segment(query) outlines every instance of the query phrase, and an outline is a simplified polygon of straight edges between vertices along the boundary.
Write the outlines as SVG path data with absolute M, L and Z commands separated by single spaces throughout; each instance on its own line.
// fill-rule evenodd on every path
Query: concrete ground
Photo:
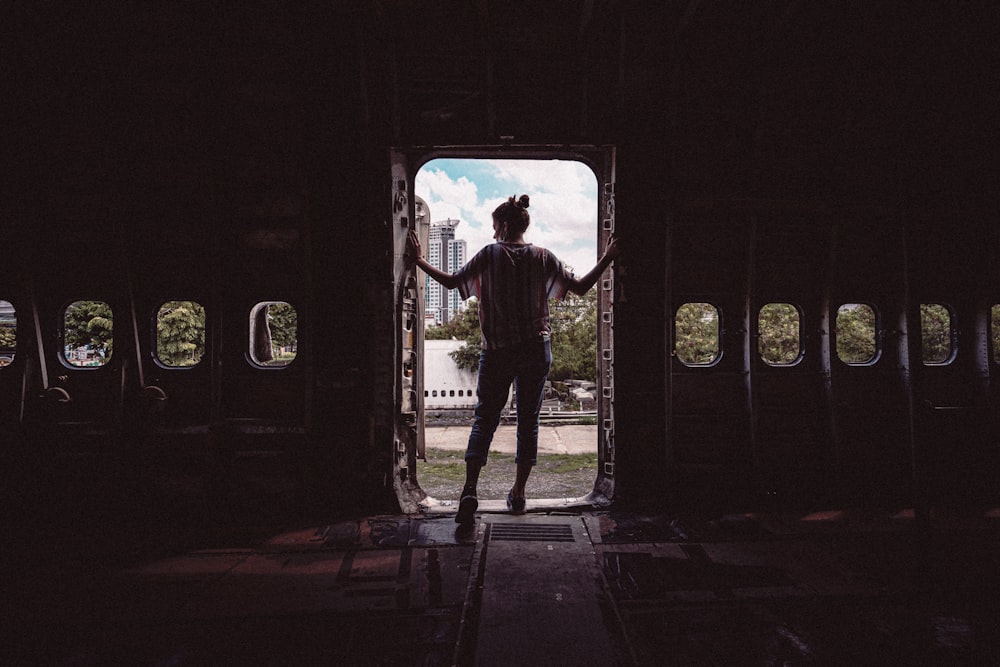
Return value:
M 548 454 L 574 454 L 595 452 L 597 448 L 597 425 L 552 425 L 544 424 L 539 427 L 538 452 L 540 456 Z M 470 431 L 470 425 L 444 425 L 425 428 L 425 443 L 428 448 L 434 448 L 457 451 L 465 451 Z M 497 428 L 490 451 L 514 454 L 516 450 L 516 425 L 504 424 Z

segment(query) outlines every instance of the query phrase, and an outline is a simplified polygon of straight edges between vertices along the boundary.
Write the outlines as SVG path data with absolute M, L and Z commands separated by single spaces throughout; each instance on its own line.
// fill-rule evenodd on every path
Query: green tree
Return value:
M 577 379 L 595 381 L 597 376 L 596 355 L 597 311 L 597 290 L 590 290 L 583 296 L 570 293 L 563 301 L 550 300 L 550 324 L 552 332 L 551 340 L 553 361 L 549 377 L 554 380 Z
M 866 304 L 851 303 L 842 305 L 838 308 L 835 325 L 836 337 L 836 349 L 838 358 L 845 363 L 852 364 L 863 364 L 873 360 L 876 353 L 876 318 L 874 309 Z
M 0 350 L 14 350 L 16 346 L 16 328 L 11 326 L 0 326 Z
M 0 324 L 0 352 L 4 353 L 0 358 L 0 366 L 8 365 L 13 358 L 13 352 L 16 347 L 16 325 Z
M 940 304 L 925 303 L 920 305 L 921 338 L 922 348 L 922 359 L 925 364 L 943 363 L 947 361 L 952 354 L 951 316 L 948 308 Z
M 718 358 L 720 351 L 719 318 L 717 308 L 709 303 L 695 302 L 697 303 L 686 303 L 679 307 L 675 316 L 675 353 L 680 360 L 687 364 L 710 364 Z
M 994 363 L 1000 363 L 1000 305 L 994 304 L 991 309 L 991 332 L 993 357 Z
M 772 365 L 785 365 L 793 363 L 798 357 L 800 353 L 800 319 L 798 310 L 792 304 L 784 303 L 770 303 L 762 307 L 758 315 L 758 351 L 762 359 Z
M 596 381 L 596 291 L 592 290 L 583 296 L 569 294 L 564 301 L 550 300 L 550 318 L 553 362 L 549 377 L 557 381 L 570 378 Z M 473 372 L 477 371 L 481 349 L 481 334 L 478 311 L 478 300 L 470 299 L 466 309 L 447 324 L 427 328 L 424 335 L 426 340 L 457 339 L 467 344 L 450 354 L 459 367 Z
M 272 342 L 275 346 L 294 350 L 297 344 L 297 312 L 289 303 L 279 302 L 269 305 L 268 310 L 268 325 L 270 329 Z
M 107 303 L 100 301 L 78 301 L 71 304 L 65 311 L 64 326 L 64 347 L 69 350 L 86 347 L 97 352 L 105 361 L 111 357 L 113 345 L 113 315 L 111 307 Z
M 200 304 L 190 301 L 170 301 L 162 305 L 157 314 L 157 358 L 164 364 L 170 366 L 188 366 L 197 364 L 205 353 L 205 324 L 206 320 L 204 308 Z
M 15 310 L 12 304 L 8 301 L 4 300 L 0 300 L 0 351 L 13 351 L 16 347 L 16 333 L 17 319 Z
M 481 334 L 479 321 L 478 300 L 474 298 L 467 301 L 466 309 L 453 318 L 446 324 L 428 327 L 425 331 L 425 340 L 461 340 L 465 342 L 464 346 L 449 354 L 460 368 L 474 372 L 478 370 L 478 365 L 481 348 Z

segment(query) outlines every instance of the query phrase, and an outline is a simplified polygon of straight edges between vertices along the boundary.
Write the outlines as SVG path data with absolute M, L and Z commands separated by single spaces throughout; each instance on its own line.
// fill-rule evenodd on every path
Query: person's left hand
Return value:
M 618 237 L 614 235 L 609 237 L 604 253 L 604 255 L 610 259 L 616 259 L 621 253 L 621 249 L 618 244 Z

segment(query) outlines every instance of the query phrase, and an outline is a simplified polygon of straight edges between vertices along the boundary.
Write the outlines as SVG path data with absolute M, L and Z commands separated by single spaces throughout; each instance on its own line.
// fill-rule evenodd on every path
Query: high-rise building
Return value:
M 461 223 L 457 218 L 431 223 L 427 256 L 427 261 L 440 270 L 453 273 L 462 267 L 467 262 L 467 246 L 465 240 L 455 239 L 455 229 Z M 435 324 L 445 324 L 466 307 L 458 290 L 448 290 L 432 279 L 426 276 L 425 302 L 426 318 L 429 322 L 432 318 Z

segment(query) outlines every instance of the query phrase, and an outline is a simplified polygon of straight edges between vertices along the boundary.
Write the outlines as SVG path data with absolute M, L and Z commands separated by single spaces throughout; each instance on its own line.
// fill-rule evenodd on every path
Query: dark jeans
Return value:
M 489 449 L 509 394 L 510 387 L 513 382 L 517 405 L 517 446 L 516 463 L 537 464 L 538 425 L 544 386 L 552 362 L 550 342 L 547 337 L 496 350 L 482 350 L 480 358 L 477 388 L 478 399 L 471 431 L 465 456 L 466 460 L 479 460 L 482 465 L 486 465 Z

